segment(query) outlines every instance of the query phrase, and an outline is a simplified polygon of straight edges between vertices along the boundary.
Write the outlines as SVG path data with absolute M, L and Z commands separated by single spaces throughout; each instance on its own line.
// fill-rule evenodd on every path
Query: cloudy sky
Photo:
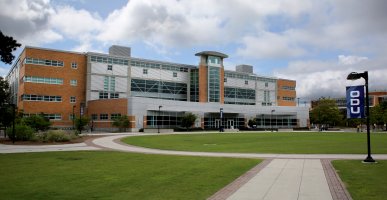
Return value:
M 24 45 L 85 52 L 89 51 L 106 53 L 109 46 L 115 44 L 132 47 L 132 56 L 136 57 L 197 65 L 199 59 L 193 54 L 206 50 L 215 50 L 229 55 L 225 62 L 225 69 L 235 70 L 235 65 L 242 64 L 253 65 L 255 74 L 296 80 L 298 97 L 305 100 L 321 97 L 339 97 L 345 95 L 345 85 L 363 84 L 364 81 L 346 81 L 346 76 L 353 71 L 361 72 L 369 70 L 370 90 L 387 90 L 387 1 L 383 0 L 229 0 L 111 0 L 16 0 L 0 0 L 0 29 L 4 34 L 12 36 Z M 11 66 L 0 62 L 0 75 L 5 77 Z M 20 54 L 20 49 L 15 54 Z

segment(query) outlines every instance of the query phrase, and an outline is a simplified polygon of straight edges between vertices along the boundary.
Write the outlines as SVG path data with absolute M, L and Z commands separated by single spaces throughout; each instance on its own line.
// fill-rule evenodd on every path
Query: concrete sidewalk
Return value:
M 228 200 L 307 200 L 332 200 L 332 195 L 331 195 L 321 162 L 317 159 L 275 159 L 264 168 L 254 177 L 228 198 Z
M 8 145 L 0 144 L 0 153 L 20 153 L 39 152 L 43 152 L 62 151 L 73 151 L 94 150 L 100 150 L 100 148 L 95 147 L 87 145 L 86 143 L 74 143 L 76 144 L 72 144 L 52 145 Z

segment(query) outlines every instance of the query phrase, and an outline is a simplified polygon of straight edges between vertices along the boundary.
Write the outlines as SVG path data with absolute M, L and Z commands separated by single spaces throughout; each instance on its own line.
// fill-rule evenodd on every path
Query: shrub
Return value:
M 46 140 L 52 142 L 63 142 L 70 141 L 71 138 L 70 135 L 65 132 L 66 131 L 60 130 L 51 130 L 46 133 Z
M 119 132 L 125 132 L 126 130 L 126 128 L 128 128 L 130 124 L 130 122 L 128 118 L 128 116 L 124 115 L 118 117 L 113 119 L 113 123 L 112 125 L 119 128 Z
M 31 127 L 37 131 L 43 131 L 48 130 L 48 129 L 51 124 L 49 120 L 47 119 L 42 115 L 31 115 L 31 116 L 23 118 L 22 121 L 25 124 Z
M 29 126 L 22 124 L 16 124 L 15 129 L 15 134 L 14 136 L 12 131 L 13 131 L 12 127 L 8 128 L 7 131 L 7 135 L 8 135 L 10 139 L 17 141 L 25 141 L 34 140 L 35 136 L 34 131 L 35 133 L 34 129 Z
M 78 118 L 75 118 L 75 129 L 76 129 L 75 133 L 76 135 L 81 134 L 82 129 L 84 129 L 84 128 L 89 122 L 89 118 L 85 116 L 82 116 Z

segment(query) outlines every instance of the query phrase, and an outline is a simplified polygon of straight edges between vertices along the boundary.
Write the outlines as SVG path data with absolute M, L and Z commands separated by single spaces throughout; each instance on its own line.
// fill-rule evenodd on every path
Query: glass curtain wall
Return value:
M 231 104 L 248 105 L 255 105 L 255 90 L 251 89 L 235 88 L 230 87 L 226 87 L 224 88 L 225 102 L 223 103 L 227 104 Z
M 199 70 L 197 69 L 191 69 L 190 78 L 190 101 L 193 102 L 199 102 Z
M 262 114 L 256 116 L 256 124 L 257 128 L 264 128 L 268 129 L 273 128 L 292 128 L 297 127 L 297 120 L 296 115 L 274 115 L 276 114 L 270 115 L 271 114 L 267 115 Z
M 208 66 L 208 102 L 220 102 L 220 68 L 218 67 L 214 67 Z
M 154 111 L 147 111 L 147 127 L 150 128 L 171 128 L 180 127 L 181 125 L 181 118 L 183 117 L 184 113 L 185 112 L 180 112 Z
M 131 92 L 132 96 L 146 97 L 151 98 L 155 98 L 173 100 L 183 101 L 187 101 L 187 84 L 183 83 L 170 82 L 154 80 L 153 80 L 132 79 L 131 82 Z

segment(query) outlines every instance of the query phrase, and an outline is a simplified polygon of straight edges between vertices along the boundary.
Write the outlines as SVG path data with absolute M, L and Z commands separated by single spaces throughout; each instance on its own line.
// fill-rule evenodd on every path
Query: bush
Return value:
M 37 131 L 43 131 L 48 130 L 51 124 L 51 122 L 43 116 L 41 115 L 31 115 L 31 116 L 23 118 L 22 121 L 25 124 L 31 127 Z
M 70 135 L 65 132 L 66 131 L 60 130 L 51 130 L 47 132 L 46 137 L 47 141 L 54 142 L 66 142 L 71 140 L 71 139 Z
M 16 124 L 15 129 L 15 135 L 13 135 L 12 131 L 13 131 L 12 127 L 11 127 L 7 129 L 7 135 L 8 135 L 10 139 L 17 141 L 25 141 L 34 140 L 35 138 L 34 129 L 29 126 L 22 124 Z

